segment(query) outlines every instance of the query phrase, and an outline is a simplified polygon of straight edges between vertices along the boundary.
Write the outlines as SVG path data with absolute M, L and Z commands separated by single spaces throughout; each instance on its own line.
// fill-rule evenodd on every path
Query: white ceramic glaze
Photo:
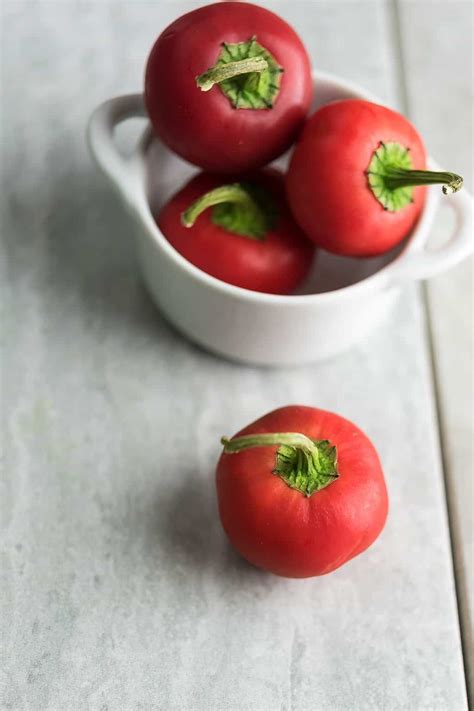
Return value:
M 114 185 L 137 224 L 138 258 L 147 287 L 160 310 L 177 328 L 197 343 L 221 355 L 246 362 L 268 365 L 292 365 L 326 358 L 336 355 L 367 334 L 374 325 L 386 315 L 402 282 L 428 278 L 456 264 L 472 252 L 472 199 L 464 188 L 459 194 L 443 197 L 443 201 L 455 211 L 456 221 L 452 236 L 442 247 L 434 251 L 425 248 L 431 225 L 441 197 L 440 185 L 429 189 L 426 205 L 417 226 L 403 246 L 378 259 L 360 260 L 335 257 L 320 251 L 310 276 L 297 295 L 283 296 L 257 293 L 227 284 L 199 270 L 177 253 L 157 227 L 152 214 L 197 169 L 171 154 L 147 129 L 133 154 L 128 159 L 120 154 L 114 141 L 114 129 L 120 123 L 132 117 L 146 117 L 142 96 L 137 94 L 115 98 L 99 106 L 91 117 L 88 128 L 89 146 L 98 166 Z M 357 97 L 382 102 L 364 90 L 336 77 L 318 72 L 314 74 L 315 88 L 315 108 L 335 99 Z M 430 167 L 437 169 L 436 164 L 430 159 Z

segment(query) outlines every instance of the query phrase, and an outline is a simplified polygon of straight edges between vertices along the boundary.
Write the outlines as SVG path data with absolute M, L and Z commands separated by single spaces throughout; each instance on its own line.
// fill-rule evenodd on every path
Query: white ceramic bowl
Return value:
M 133 154 L 126 158 L 119 152 L 114 141 L 114 129 L 120 123 L 132 117 L 146 117 L 142 95 L 129 95 L 107 101 L 96 109 L 89 122 L 88 139 L 91 151 L 99 167 L 112 183 L 135 220 L 139 263 L 148 289 L 163 314 L 181 331 L 197 343 L 219 354 L 245 362 L 269 365 L 297 364 L 333 356 L 363 337 L 387 313 L 402 282 L 430 277 L 456 264 L 472 252 L 472 200 L 464 188 L 460 193 L 441 198 L 455 210 L 456 224 L 450 240 L 437 251 L 427 251 L 425 245 L 441 194 L 440 185 L 430 189 L 423 213 L 415 229 L 402 246 L 380 258 L 358 260 L 333 256 L 320 251 L 311 274 L 297 295 L 283 296 L 257 293 L 227 284 L 201 271 L 182 257 L 163 236 L 152 217 L 152 207 L 156 209 L 174 193 L 196 169 L 172 154 L 147 129 Z M 367 92 L 337 77 L 317 72 L 315 76 L 315 108 L 336 99 L 358 97 L 382 103 Z

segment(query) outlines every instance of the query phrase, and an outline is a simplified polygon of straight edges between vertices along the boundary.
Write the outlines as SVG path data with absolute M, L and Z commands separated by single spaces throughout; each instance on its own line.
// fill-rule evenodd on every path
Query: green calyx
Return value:
M 279 66 L 272 54 L 256 41 L 255 35 L 247 41 L 232 44 L 222 43 L 222 47 L 215 65 L 196 78 L 196 84 L 202 91 L 209 91 L 216 83 L 228 99 L 233 107 L 237 109 L 271 109 L 278 97 L 283 69 Z
M 211 221 L 231 233 L 257 240 L 263 240 L 268 231 L 275 226 L 277 218 L 277 210 L 275 202 L 270 194 L 260 186 L 251 183 L 243 182 L 220 186 L 204 194 L 193 203 L 181 214 L 181 221 L 183 225 L 189 228 L 193 226 L 199 215 L 208 208 L 212 207 Z
M 463 186 L 463 178 L 455 173 L 420 170 L 413 170 L 413 164 L 409 149 L 396 142 L 381 143 L 374 152 L 366 172 L 370 189 L 378 201 L 387 211 L 396 212 L 413 202 L 413 187 L 421 185 L 443 184 L 443 194 L 455 193 Z
M 224 437 L 220 440 L 226 453 L 236 453 L 248 448 L 266 446 L 279 445 L 276 455 L 275 467 L 273 473 L 281 478 L 289 487 L 297 490 L 307 497 L 333 483 L 339 476 L 337 465 L 337 449 L 327 440 L 313 440 L 300 433 L 272 433 L 266 434 L 247 435 L 231 439 Z

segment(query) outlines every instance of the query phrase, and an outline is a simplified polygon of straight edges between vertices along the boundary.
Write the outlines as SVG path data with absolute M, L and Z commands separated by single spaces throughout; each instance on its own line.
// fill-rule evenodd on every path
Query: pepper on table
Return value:
M 307 406 L 287 406 L 273 411 L 247 426 L 231 439 L 223 438 L 224 450 L 217 465 L 216 478 L 219 511 L 223 527 L 234 547 L 253 565 L 282 576 L 300 578 L 321 575 L 331 572 L 362 552 L 374 542 L 384 527 L 388 510 L 388 498 L 379 456 L 368 438 L 356 425 L 336 414 Z

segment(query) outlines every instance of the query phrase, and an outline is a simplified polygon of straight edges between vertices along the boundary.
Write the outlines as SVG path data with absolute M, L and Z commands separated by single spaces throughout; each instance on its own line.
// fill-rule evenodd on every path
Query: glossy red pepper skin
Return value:
M 252 174 L 248 179 L 267 189 L 275 200 L 279 212 L 275 226 L 266 235 L 262 241 L 231 233 L 222 227 L 212 223 L 212 209 L 208 209 L 198 217 L 193 227 L 187 228 L 181 223 L 181 214 L 199 197 L 218 186 L 229 182 L 229 177 L 205 173 L 200 173 L 191 179 L 161 210 L 156 218 L 159 228 L 175 249 L 189 261 L 205 272 L 225 282 L 254 291 L 277 294 L 289 294 L 303 281 L 312 266 L 314 254 L 314 246 L 304 235 L 294 221 L 286 204 L 282 174 L 275 170 L 270 169 Z
M 420 136 L 407 119 L 390 109 L 363 100 L 345 100 L 325 105 L 309 118 L 292 155 L 286 179 L 287 196 L 295 218 L 307 235 L 319 246 L 336 254 L 358 257 L 376 256 L 388 251 L 401 242 L 410 232 L 416 223 L 425 202 L 426 188 L 421 186 L 413 188 L 413 202 L 395 213 L 385 210 L 370 189 L 366 172 L 374 152 L 382 143 L 396 142 L 409 149 L 414 168 L 420 170 L 426 168 L 426 155 Z
M 292 144 L 299 132 L 309 109 L 312 96 L 312 83 L 309 59 L 302 43 L 292 28 L 274 13 L 246 2 L 222 2 L 200 8 L 184 15 L 171 24 L 160 36 L 151 51 L 146 68 L 145 83 L 145 103 L 154 131 L 169 148 L 188 161 L 209 171 L 224 173 L 239 173 L 260 167 L 279 156 Z M 280 92 L 272 109 L 235 109 L 217 85 L 205 93 L 196 86 L 196 77 L 215 64 L 223 42 L 236 43 L 249 40 L 252 36 L 271 53 L 284 70 L 281 81 Z
M 272 473 L 275 465 L 276 446 L 248 449 L 237 454 L 222 453 L 218 463 L 216 477 L 219 511 L 223 527 L 236 550 L 253 565 L 281 576 L 300 578 L 322 575 L 331 572 L 361 553 L 373 543 L 384 527 L 388 510 L 388 498 L 382 469 L 376 450 L 365 434 L 351 422 L 331 412 L 304 406 L 287 406 L 271 412 L 245 428 L 236 435 L 277 432 L 300 432 L 314 439 L 327 439 L 337 447 L 339 478 L 325 488 L 306 498 L 299 490 L 292 489 L 278 476 Z

